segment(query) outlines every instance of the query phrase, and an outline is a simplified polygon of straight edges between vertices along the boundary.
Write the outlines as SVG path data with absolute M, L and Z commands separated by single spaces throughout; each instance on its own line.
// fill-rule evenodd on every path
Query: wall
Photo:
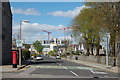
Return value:
M 9 2 L 2 2 L 2 9 L 0 10 L 2 10 L 0 14 L 2 14 L 2 23 L 1 21 L 2 25 L 0 27 L 2 29 L 2 33 L 1 32 L 0 34 L 2 34 L 2 60 L 2 64 L 11 64 L 12 60 L 11 49 L 12 51 L 12 15 Z
M 2 13 L 1 15 L 2 11 L 2 7 L 1 9 L 2 4 L 0 0 L 0 66 L 2 63 Z
M 91 56 L 78 56 L 78 60 L 91 62 L 95 63 L 106 64 L 106 57 L 104 56 L 93 56 L 89 55 Z M 113 65 L 113 58 L 111 57 L 109 57 L 109 65 L 113 66 L 111 65 Z M 118 58 L 116 58 L 116 63 L 118 66 Z M 75 60 L 75 56 L 71 56 L 73 57 L 71 58 Z M 70 56 L 67 57 L 70 58 Z

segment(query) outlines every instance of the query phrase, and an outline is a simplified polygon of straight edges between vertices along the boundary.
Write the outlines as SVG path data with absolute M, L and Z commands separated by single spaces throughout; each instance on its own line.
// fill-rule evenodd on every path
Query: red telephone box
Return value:
M 17 68 L 17 51 L 12 51 L 12 60 L 13 68 Z

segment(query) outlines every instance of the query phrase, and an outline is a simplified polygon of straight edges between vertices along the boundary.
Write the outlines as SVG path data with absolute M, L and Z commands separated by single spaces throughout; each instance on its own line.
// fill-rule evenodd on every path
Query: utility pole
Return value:
M 50 43 L 50 34 L 53 34 L 50 32 L 45 30 L 41 30 L 43 31 L 47 33 L 48 33 L 48 43 Z

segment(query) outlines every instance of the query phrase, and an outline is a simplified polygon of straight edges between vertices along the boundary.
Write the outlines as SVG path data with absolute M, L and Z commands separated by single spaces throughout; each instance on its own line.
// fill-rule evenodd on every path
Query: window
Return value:
M 2 39 L 5 39 L 5 35 L 2 34 Z
M 120 49 L 120 43 L 117 43 L 117 48 Z

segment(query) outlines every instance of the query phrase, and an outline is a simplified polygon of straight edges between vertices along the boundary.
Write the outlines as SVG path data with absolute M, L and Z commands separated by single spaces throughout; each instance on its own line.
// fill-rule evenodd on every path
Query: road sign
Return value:
M 22 47 L 23 45 L 22 46 L 23 41 L 21 40 L 16 40 L 16 46 L 18 47 Z

